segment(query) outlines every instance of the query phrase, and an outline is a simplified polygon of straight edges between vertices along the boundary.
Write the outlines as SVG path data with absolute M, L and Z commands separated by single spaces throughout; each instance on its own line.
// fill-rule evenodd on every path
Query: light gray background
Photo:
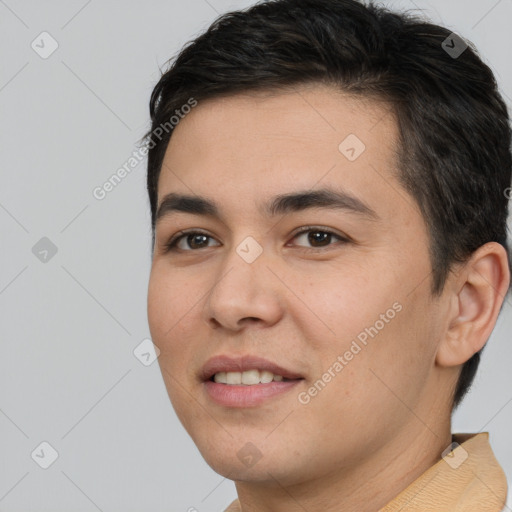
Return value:
M 186 511 L 193 507 L 200 512 L 223 510 L 236 496 L 234 484 L 210 470 L 173 413 L 157 363 L 145 367 L 132 351 L 148 336 L 146 297 L 150 263 L 150 213 L 145 188 L 145 160 L 101 201 L 91 193 L 130 158 L 137 142 L 149 126 L 148 101 L 161 67 L 183 44 L 208 26 L 220 12 L 253 4 L 249 1 L 208 0 L 115 2 L 111 0 L 32 1 L 0 0 L 1 69 L 0 74 L 1 148 L 0 228 L 1 232 L 0 273 L 1 354 L 0 361 L 0 430 L 1 436 L 0 511 Z M 490 431 L 493 449 L 512 482 L 512 389 L 510 376 L 512 313 L 508 302 L 488 344 L 474 389 L 454 418 L 453 432 Z M 512 0 L 447 0 L 383 2 L 391 6 L 424 9 L 427 15 L 473 41 L 495 73 L 510 107 L 512 95 L 512 69 L 510 65 Z M 60 46 L 45 60 L 30 46 L 46 30 Z M 50 238 L 58 253 L 42 263 L 31 250 L 42 237 Z M 59 454 L 48 470 L 36 464 L 50 454 L 38 446 L 46 440 Z

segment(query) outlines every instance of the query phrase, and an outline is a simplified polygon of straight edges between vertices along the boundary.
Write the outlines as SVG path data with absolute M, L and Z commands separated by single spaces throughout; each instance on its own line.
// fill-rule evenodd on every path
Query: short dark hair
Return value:
M 147 184 L 151 210 L 154 246 L 158 180 L 165 152 L 174 128 L 168 121 L 192 97 L 197 101 L 259 90 L 279 90 L 310 83 L 331 85 L 349 94 L 383 100 L 391 106 L 399 128 L 399 141 L 397 178 L 416 201 L 428 227 L 430 239 L 429 251 L 432 267 L 432 296 L 440 296 L 454 263 L 463 263 L 483 244 L 493 241 L 505 247 L 510 268 L 510 253 L 507 244 L 508 191 L 511 184 L 511 131 L 507 109 L 490 68 L 482 62 L 472 44 L 448 30 L 410 13 L 397 13 L 373 4 L 365 5 L 355 0 L 269 0 L 238 11 L 223 14 L 202 34 L 185 45 L 156 84 L 150 99 L 151 130 L 144 137 L 149 142 Z M 464 364 L 453 396 L 453 406 L 457 407 L 471 385 L 480 360 L 481 350 Z M 154 136 L 156 130 L 167 123 L 164 133 Z

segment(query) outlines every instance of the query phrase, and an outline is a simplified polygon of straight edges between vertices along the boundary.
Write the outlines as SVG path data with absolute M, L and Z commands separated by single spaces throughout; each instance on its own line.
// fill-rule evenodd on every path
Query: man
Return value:
M 238 499 L 226 510 L 247 512 L 282 511 L 501 511 L 508 493 L 505 477 L 492 452 L 487 433 L 451 434 L 451 414 L 472 383 L 482 350 L 492 331 L 511 283 L 506 223 L 512 163 L 509 117 L 490 70 L 462 38 L 441 27 L 353 0 L 275 0 L 222 16 L 206 32 L 184 48 L 156 86 L 151 97 L 152 128 L 148 135 L 148 187 L 155 247 L 148 292 L 148 321 L 167 390 L 177 415 L 210 467 L 236 484 Z

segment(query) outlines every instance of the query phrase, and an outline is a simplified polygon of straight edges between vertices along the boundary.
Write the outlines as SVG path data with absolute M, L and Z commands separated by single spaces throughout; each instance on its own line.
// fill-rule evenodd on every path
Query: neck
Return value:
M 274 477 L 264 482 L 235 482 L 242 512 L 271 512 L 277 510 L 281 512 L 341 512 L 373 512 L 378 511 L 440 459 L 442 452 L 451 444 L 451 427 L 450 418 L 445 422 L 434 427 L 426 425 L 411 413 L 411 421 L 386 444 L 366 459 L 355 465 L 340 468 L 333 472 L 315 476 L 309 480 L 286 486 L 281 485 Z

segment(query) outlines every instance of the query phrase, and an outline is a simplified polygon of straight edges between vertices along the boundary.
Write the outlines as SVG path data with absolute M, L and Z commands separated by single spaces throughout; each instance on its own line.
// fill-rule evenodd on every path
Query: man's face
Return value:
M 243 95 L 201 102 L 177 126 L 168 147 L 158 186 L 158 205 L 168 193 L 201 197 L 217 205 L 218 216 L 168 210 L 156 224 L 156 242 L 148 293 L 148 320 L 153 341 L 160 350 L 159 362 L 167 390 L 178 417 L 208 463 L 217 472 L 235 480 L 297 482 L 361 465 L 384 447 L 425 431 L 425 424 L 418 420 L 433 409 L 440 386 L 434 359 L 443 325 L 441 303 L 430 298 L 431 275 L 427 229 L 415 202 L 395 179 L 397 126 L 385 105 L 344 96 L 329 87 L 315 86 L 280 95 Z M 235 359 L 247 356 L 261 357 L 300 377 L 292 382 L 261 383 L 251 387 L 203 381 L 202 370 L 210 358 L 221 355 Z M 357 197 L 369 209 L 357 212 L 355 205 L 306 208 L 305 201 L 271 216 L 265 208 L 276 196 L 327 189 Z M 182 236 L 173 250 L 165 253 L 165 244 L 181 230 L 196 231 L 195 236 Z M 260 370 L 259 363 L 249 363 L 250 369 Z M 296 233 L 309 225 L 309 231 Z

